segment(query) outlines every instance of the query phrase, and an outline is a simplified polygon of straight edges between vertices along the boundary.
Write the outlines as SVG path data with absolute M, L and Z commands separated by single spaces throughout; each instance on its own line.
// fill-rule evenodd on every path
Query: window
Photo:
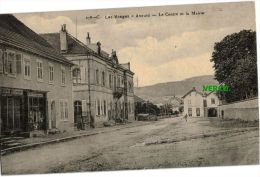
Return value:
M 100 115 L 103 115 L 104 111 L 103 110 L 103 102 L 101 100 L 100 105 Z
M 5 74 L 8 74 L 8 69 L 7 56 L 7 52 L 4 52 L 3 57 L 3 66 L 4 64 L 3 69 Z
M 81 75 L 80 68 L 75 68 L 75 70 L 74 68 L 72 72 L 73 78 L 73 83 L 80 83 L 81 79 Z
M 102 86 L 105 86 L 105 72 L 103 70 L 102 75 Z
M 130 100 L 128 103 L 128 113 L 131 113 L 131 109 Z
M 60 119 L 63 120 L 68 120 L 68 101 L 66 100 L 60 100 Z
M 188 114 L 191 118 L 192 116 L 192 108 L 188 108 Z
M 120 87 L 120 76 L 118 76 L 117 86 Z
M 3 73 L 4 69 L 3 71 L 4 63 L 4 54 L 2 50 L 0 48 L 0 73 Z
M 66 77 L 65 68 L 63 67 L 61 67 L 61 83 L 64 87 L 66 83 Z
M 97 116 L 98 115 L 100 115 L 100 108 L 101 110 L 100 105 L 100 100 L 97 100 L 98 112 Z
M 203 100 L 203 106 L 206 107 L 207 107 L 207 100 Z
M 30 79 L 31 77 L 31 63 L 29 59 L 25 58 L 24 61 L 24 76 L 26 79 Z
M 100 70 L 96 69 L 96 74 L 95 72 L 96 80 L 96 84 L 99 84 L 99 71 Z
M 7 73 L 11 75 L 14 75 L 15 73 L 15 54 L 12 52 L 8 52 L 7 57 Z
M 200 108 L 196 108 L 196 116 L 199 117 L 200 115 Z
M 65 113 L 65 117 L 64 117 L 67 121 L 68 119 L 68 103 L 66 102 L 64 102 L 64 107 L 65 111 L 64 109 Z
M 63 101 L 61 99 L 60 104 L 60 112 L 61 120 L 64 120 L 64 110 Z
M 213 98 L 211 98 L 211 104 L 215 104 L 215 99 Z
M 116 76 L 114 76 L 114 90 L 116 90 Z
M 41 81 L 43 80 L 43 65 L 42 61 L 38 60 L 37 63 L 37 79 Z
M 110 73 L 109 76 L 109 88 L 112 88 L 112 77 Z
M 22 72 L 22 55 L 20 54 L 16 54 L 16 74 L 21 74 Z
M 53 83 L 54 79 L 54 66 L 51 64 L 49 64 L 49 83 Z
M 191 100 L 188 100 L 188 104 L 191 104 Z
M 124 78 L 122 78 L 121 81 L 122 86 L 124 86 Z
M 106 100 L 104 100 L 104 115 L 106 115 Z

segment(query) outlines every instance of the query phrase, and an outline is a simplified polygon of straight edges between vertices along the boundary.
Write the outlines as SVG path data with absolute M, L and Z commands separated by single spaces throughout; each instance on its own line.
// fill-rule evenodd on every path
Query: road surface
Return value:
M 242 122 L 237 124 L 231 121 L 226 121 L 222 122 L 218 118 L 214 119 L 202 118 L 191 118 L 186 121 L 180 118 L 171 118 L 169 119 L 162 119 L 142 126 L 132 127 L 91 136 L 60 143 L 52 144 L 29 150 L 6 155 L 1 158 L 2 168 L 2 174 L 17 174 L 40 173 L 69 172 L 95 171 L 104 170 L 148 169 L 155 168 L 189 167 L 208 166 L 238 165 L 259 164 L 259 128 L 257 124 L 245 126 Z M 111 129 L 116 129 L 116 127 L 111 127 Z

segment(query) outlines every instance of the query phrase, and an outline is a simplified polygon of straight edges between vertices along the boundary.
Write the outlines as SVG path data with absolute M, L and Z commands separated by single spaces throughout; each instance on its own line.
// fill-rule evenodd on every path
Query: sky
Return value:
M 161 83 L 181 80 L 192 77 L 204 75 L 214 75 L 213 63 L 210 61 L 215 42 L 219 42 L 227 35 L 246 29 L 255 30 L 255 11 L 253 2 L 234 2 L 232 3 L 217 3 L 211 4 L 189 5 L 162 6 L 156 7 L 134 8 L 105 9 L 73 11 L 50 12 L 15 14 L 15 16 L 34 31 L 38 33 L 48 33 L 59 32 L 62 24 L 66 24 L 68 32 L 80 40 L 85 43 L 87 32 L 89 32 L 93 44 L 100 40 L 102 49 L 111 54 L 112 49 L 116 50 L 120 63 L 130 62 L 131 66 L 131 70 L 135 73 L 134 79 L 135 85 L 138 76 L 138 86 L 146 86 Z M 114 17 L 114 15 L 121 15 L 125 16 L 129 15 L 130 18 L 107 18 L 110 16 Z M 203 12 L 203 15 L 192 15 L 192 11 L 199 12 Z M 142 15 L 150 14 L 150 17 L 136 17 L 137 14 Z M 86 17 L 93 17 L 98 15 L 98 19 L 91 19 Z M 175 14 L 178 13 L 178 15 L 167 16 L 167 14 Z M 164 15 L 159 17 L 159 13 Z

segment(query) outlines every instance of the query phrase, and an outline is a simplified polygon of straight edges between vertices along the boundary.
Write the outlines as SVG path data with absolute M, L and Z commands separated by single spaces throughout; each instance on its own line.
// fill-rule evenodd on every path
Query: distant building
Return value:
M 218 106 L 220 103 L 220 102 L 215 92 L 211 92 L 207 94 L 198 91 L 194 88 L 193 88 L 182 97 L 184 101 L 184 114 L 186 114 L 190 116 L 191 117 L 217 117 L 218 115 Z
M 181 98 L 174 96 L 172 97 L 170 97 L 168 101 L 168 104 L 171 105 L 171 108 L 173 112 L 178 111 L 178 113 L 181 106 L 182 108 L 183 104 L 183 100 Z
M 60 54 L 47 42 L 40 36 L 34 32 L 18 20 L 13 15 L 0 15 L 0 106 L 1 128 L 1 134 L 6 134 L 19 133 L 26 134 L 47 132 L 49 129 L 56 128 L 63 130 L 73 130 L 72 84 L 71 71 L 72 62 L 68 60 Z
M 91 39 L 89 33 L 87 33 L 86 42 L 84 43 L 80 41 L 67 32 L 66 25 L 63 25 L 59 33 L 55 33 L 41 34 L 41 36 L 47 40 L 59 53 L 75 64 L 75 65 L 72 71 L 73 79 L 73 90 L 74 112 L 74 122 L 77 124 L 81 122 L 94 126 L 112 119 L 121 119 L 134 120 L 134 92 L 133 77 L 134 73 L 130 69 L 130 63 L 122 64 L 119 63 L 116 51 L 112 51 L 111 55 L 110 55 L 102 49 L 100 42 L 95 43 L 91 43 Z

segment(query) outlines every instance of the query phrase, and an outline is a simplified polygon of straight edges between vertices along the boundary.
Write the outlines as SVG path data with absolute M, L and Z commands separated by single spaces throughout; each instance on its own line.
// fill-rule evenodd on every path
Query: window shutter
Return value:
M 84 117 L 87 113 L 87 101 L 86 100 L 82 100 L 82 114 Z
M 17 74 L 21 74 L 22 70 L 22 65 L 21 54 L 17 54 L 16 57 L 16 72 Z
M 4 56 L 3 58 L 3 52 L 4 51 L 0 50 L 0 73 L 3 73 L 4 59 L 3 61 Z

